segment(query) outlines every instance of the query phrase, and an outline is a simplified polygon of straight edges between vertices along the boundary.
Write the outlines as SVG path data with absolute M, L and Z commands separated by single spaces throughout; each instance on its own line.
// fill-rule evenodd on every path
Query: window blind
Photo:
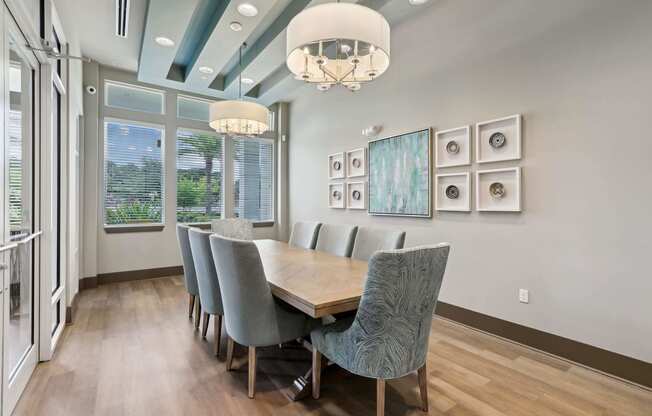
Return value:
M 273 196 L 274 174 L 273 168 L 274 154 L 274 146 L 272 141 L 243 138 L 233 138 L 233 176 L 234 216 L 247 219 L 255 222 L 274 221 L 273 206 L 274 200 Z
M 162 223 L 163 215 L 163 179 L 162 148 L 163 128 L 152 126 L 140 125 L 132 122 L 108 121 L 105 124 L 105 169 L 104 173 L 105 183 L 104 196 L 105 224 L 110 225 L 133 224 Z
M 180 129 L 177 134 L 177 221 L 185 223 L 207 222 L 212 219 L 221 217 L 223 204 L 223 194 L 222 183 L 224 163 L 223 139 L 214 134 Z

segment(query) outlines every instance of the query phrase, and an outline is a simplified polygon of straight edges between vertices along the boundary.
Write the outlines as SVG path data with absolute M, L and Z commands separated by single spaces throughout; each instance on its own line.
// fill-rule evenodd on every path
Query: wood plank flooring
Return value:
M 311 353 L 298 348 L 266 348 L 259 351 L 256 399 L 247 398 L 247 349 L 236 347 L 233 372 L 225 372 L 226 341 L 223 336 L 222 356 L 214 358 L 212 325 L 204 341 L 187 316 L 187 298 L 180 277 L 109 284 L 80 293 L 75 323 L 67 328 L 53 360 L 38 367 L 14 415 L 275 415 L 375 415 L 375 381 L 351 375 L 343 370 L 331 367 L 322 374 L 320 400 L 307 398 L 299 402 L 290 402 L 282 392 L 297 377 L 310 367 Z M 613 416 L 652 416 L 652 392 L 441 319 L 433 321 L 428 364 L 430 415 L 547 416 L 590 415 Z M 386 415 L 422 415 L 417 379 L 415 375 L 387 382 Z

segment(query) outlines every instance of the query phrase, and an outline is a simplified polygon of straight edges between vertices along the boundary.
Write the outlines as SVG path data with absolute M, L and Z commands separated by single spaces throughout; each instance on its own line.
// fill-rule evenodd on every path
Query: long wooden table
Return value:
M 356 310 L 358 306 L 364 287 L 368 267 L 367 262 L 345 257 L 340 257 L 318 251 L 291 247 L 287 243 L 271 240 L 256 240 L 266 275 L 274 295 L 312 317 L 317 318 L 337 313 Z
M 310 316 L 316 318 L 337 313 L 357 310 L 366 280 L 367 262 L 344 257 L 340 257 L 322 252 L 291 247 L 287 243 L 271 240 L 254 240 L 258 248 L 268 282 L 274 295 Z M 297 377 L 289 388 L 280 387 L 282 392 L 291 400 L 299 400 L 307 396 L 311 387 L 311 366 L 304 376 Z M 307 349 L 313 349 L 308 341 L 304 339 L 303 344 Z

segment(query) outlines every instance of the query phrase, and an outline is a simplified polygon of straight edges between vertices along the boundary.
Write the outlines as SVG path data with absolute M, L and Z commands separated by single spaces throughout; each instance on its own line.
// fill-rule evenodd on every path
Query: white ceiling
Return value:
M 68 39 L 78 39 L 81 53 L 102 64 L 135 72 L 140 80 L 148 83 L 219 98 L 232 98 L 237 96 L 238 88 L 237 76 L 239 71 L 235 66 L 239 46 L 245 40 L 250 46 L 243 57 L 242 76 L 253 79 L 255 83 L 242 90 L 248 97 L 268 105 L 285 98 L 303 83 L 294 79 L 285 66 L 285 26 L 291 17 L 304 8 L 333 0 L 246 0 L 259 8 L 260 14 L 255 18 L 243 18 L 234 11 L 241 0 L 130 0 L 128 35 L 126 39 L 115 36 L 115 0 L 53 0 Z M 411 6 L 408 0 L 342 0 L 362 4 L 380 11 L 394 26 L 420 13 L 437 1 L 432 0 L 421 6 Z M 173 48 L 161 48 L 152 40 L 161 34 L 174 39 L 176 43 Z M 215 67 L 215 72 L 210 78 L 197 72 L 200 65 Z M 228 29 L 229 22 L 234 20 L 242 22 L 243 30 L 237 33 Z M 202 18 L 219 9 L 221 14 L 210 22 Z M 204 32 L 209 37 L 197 37 Z
M 138 68 L 138 62 L 148 0 L 131 0 L 127 39 L 120 38 L 115 35 L 115 0 L 54 0 L 55 6 L 68 38 L 78 39 L 82 54 L 103 64 L 135 72 Z

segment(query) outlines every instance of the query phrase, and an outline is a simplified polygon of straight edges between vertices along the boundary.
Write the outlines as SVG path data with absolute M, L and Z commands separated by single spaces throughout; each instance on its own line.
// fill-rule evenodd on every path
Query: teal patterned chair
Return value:
M 377 415 L 384 415 L 385 380 L 399 378 L 417 370 L 424 411 L 428 409 L 426 360 L 431 323 L 449 254 L 449 244 L 443 244 L 398 250 L 378 251 L 370 259 L 366 284 L 357 313 L 354 317 L 337 321 L 332 324 L 313 330 L 311 336 L 313 347 L 313 398 L 319 398 L 322 354 L 337 365 L 357 375 L 377 379 Z

